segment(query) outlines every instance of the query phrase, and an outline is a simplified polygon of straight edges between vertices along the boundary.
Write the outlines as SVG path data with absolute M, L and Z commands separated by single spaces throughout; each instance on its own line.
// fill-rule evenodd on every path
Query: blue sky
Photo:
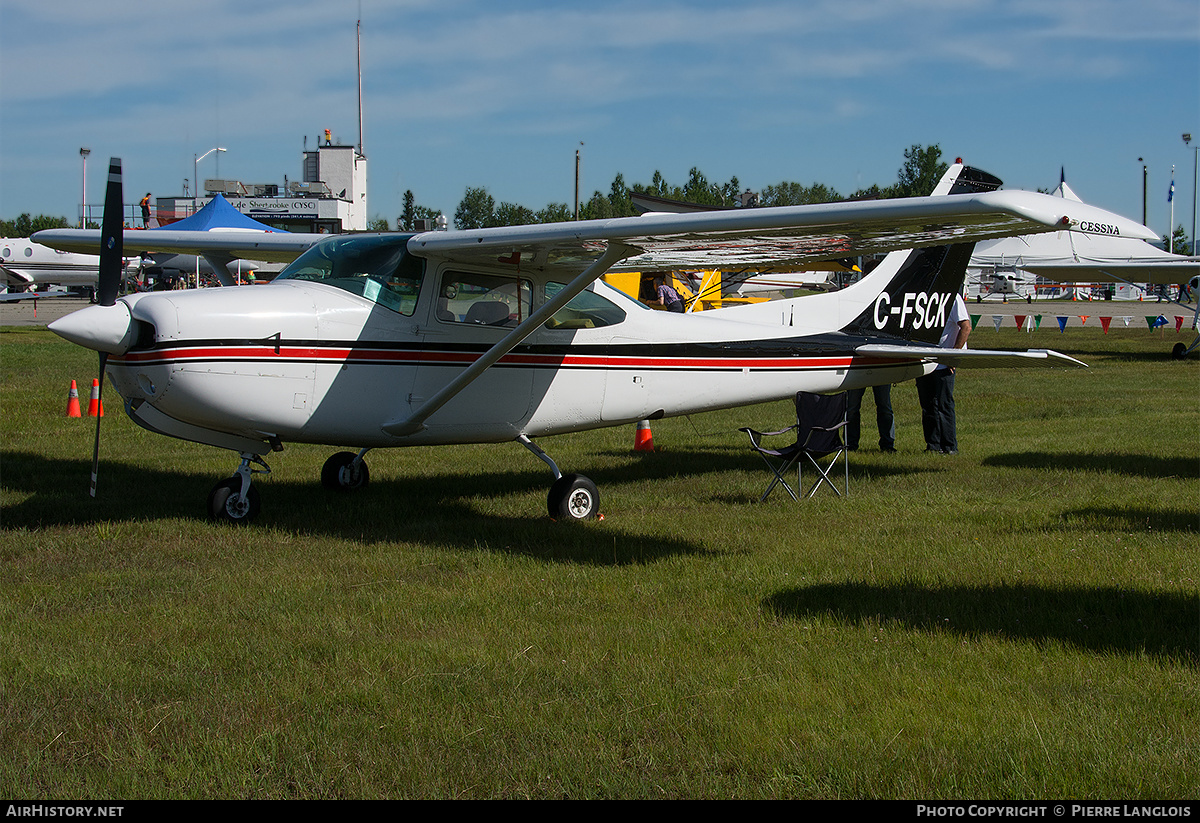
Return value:
M 127 200 L 180 193 L 197 155 L 219 145 L 228 151 L 201 161 L 200 175 L 271 184 L 301 177 L 301 150 L 328 127 L 342 143 L 358 142 L 355 24 L 363 20 L 364 149 L 369 160 L 369 212 L 395 221 L 408 188 L 420 204 L 452 214 L 468 185 L 485 187 L 497 199 L 536 208 L 573 199 L 576 150 L 581 152 L 582 195 L 608 190 L 616 174 L 646 184 L 657 170 L 676 185 L 696 166 L 714 183 L 737 177 L 744 189 L 785 182 L 824 183 L 845 194 L 872 184 L 891 185 L 910 144 L 939 144 L 947 160 L 960 156 L 1020 189 L 1054 188 L 1061 168 L 1082 199 L 1135 219 L 1142 217 L 1142 157 L 1149 170 L 1149 223 L 1162 234 L 1170 218 L 1166 197 L 1172 164 L 1177 165 L 1175 223 L 1191 227 L 1194 151 L 1182 143 L 1182 132 L 1200 135 L 1200 5 L 1193 0 L 847 0 L 710 2 L 481 0 L 203 0 L 182 4 L 107 0 L 3 0 L 0 15 L 0 219 L 28 213 L 77 216 L 82 172 L 79 148 L 89 146 L 88 200 L 99 202 L 107 157 L 123 157 Z

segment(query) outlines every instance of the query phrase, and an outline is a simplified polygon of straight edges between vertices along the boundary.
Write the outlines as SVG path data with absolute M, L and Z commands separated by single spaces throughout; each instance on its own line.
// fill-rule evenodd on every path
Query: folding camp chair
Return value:
M 774 432 L 760 432 L 744 427 L 739 430 L 748 434 L 753 449 L 760 454 L 774 477 L 759 501 L 764 501 L 777 485 L 782 485 L 794 500 L 799 500 L 798 491 L 803 492 L 803 474 L 806 461 L 817 473 L 817 478 L 805 497 L 811 497 L 822 484 L 827 484 L 840 496 L 844 493 L 848 495 L 848 454 L 840 433 L 847 423 L 847 396 L 845 392 L 833 395 L 825 395 L 799 391 L 794 398 L 798 421 L 786 429 Z M 783 435 L 796 431 L 796 441 L 790 445 L 776 449 L 764 446 L 764 439 Z M 843 488 L 839 489 L 830 474 L 840 460 L 844 466 Z M 795 465 L 797 470 L 797 492 L 793 490 L 785 477 Z

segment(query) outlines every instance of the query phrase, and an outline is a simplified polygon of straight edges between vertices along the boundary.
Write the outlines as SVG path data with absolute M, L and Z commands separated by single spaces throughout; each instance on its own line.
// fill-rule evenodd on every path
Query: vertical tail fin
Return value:
M 888 281 L 871 304 L 842 331 L 873 336 L 887 335 L 910 341 L 936 344 L 939 340 L 955 296 L 962 292 L 967 268 L 975 243 L 960 244 L 889 253 L 870 276 L 877 280 L 887 277 Z M 963 165 L 960 160 L 950 167 L 934 189 L 932 195 L 949 195 L 993 191 L 1003 182 L 986 172 Z

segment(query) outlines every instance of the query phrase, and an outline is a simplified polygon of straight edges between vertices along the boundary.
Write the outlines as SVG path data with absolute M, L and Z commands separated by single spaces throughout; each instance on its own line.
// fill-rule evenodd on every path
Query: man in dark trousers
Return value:
M 893 411 L 891 401 L 891 384 L 872 387 L 876 410 L 876 418 L 879 435 L 879 447 L 881 452 L 895 452 L 895 441 L 896 435 Z M 852 389 L 847 391 L 847 412 L 846 443 L 848 450 L 857 451 L 859 443 L 861 430 L 861 407 L 866 389 Z
M 944 454 L 958 454 L 954 397 L 955 368 L 941 363 L 932 373 L 916 379 L 919 400 L 922 410 L 922 421 L 926 445 L 925 451 Z M 958 293 L 938 345 L 943 348 L 966 348 L 967 339 L 971 331 L 971 322 L 963 297 Z

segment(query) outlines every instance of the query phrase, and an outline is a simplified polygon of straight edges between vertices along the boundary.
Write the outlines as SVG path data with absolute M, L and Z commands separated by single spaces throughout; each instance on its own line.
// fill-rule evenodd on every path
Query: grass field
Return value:
M 895 387 L 899 454 L 874 451 L 868 392 L 864 444 L 851 460 L 851 497 L 756 502 L 769 477 L 737 427 L 782 428 L 792 413 L 784 403 L 654 423 L 655 454 L 634 454 L 632 426 L 542 440 L 559 465 L 598 482 L 604 521 L 554 524 L 544 515 L 549 472 L 517 444 L 372 452 L 370 488 L 351 496 L 324 493 L 317 476 L 331 449 L 297 446 L 269 458 L 274 473 L 260 481 L 263 515 L 246 529 L 212 524 L 203 516 L 207 490 L 237 466 L 234 454 L 147 434 L 122 415 L 110 391 L 97 502 L 87 496 L 94 421 L 64 417 L 69 380 L 78 380 L 85 409 L 96 358 L 40 329 L 0 329 L 0 796 L 27 798 L 661 798 L 1186 799 L 1200 794 L 1200 363 L 1165 356 L 1179 335 L 1138 329 L 976 330 L 973 347 L 1055 347 L 1090 363 L 1089 370 L 959 372 L 959 456 L 924 455 L 914 386 Z

